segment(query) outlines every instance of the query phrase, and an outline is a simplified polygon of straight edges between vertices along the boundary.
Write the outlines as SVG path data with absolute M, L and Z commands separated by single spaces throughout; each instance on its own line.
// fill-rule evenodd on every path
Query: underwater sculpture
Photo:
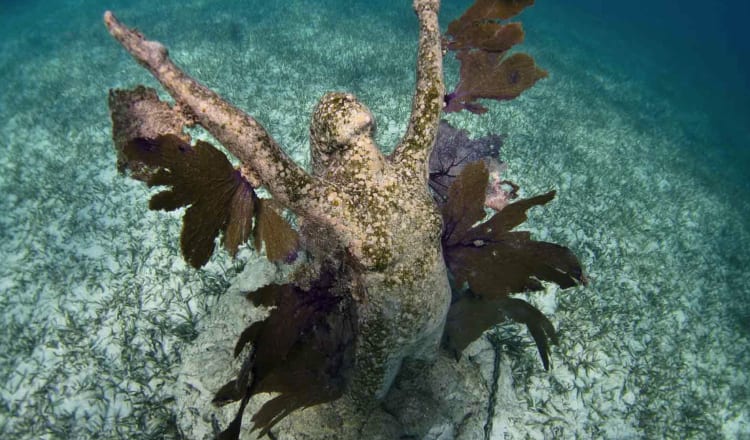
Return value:
M 221 233 L 224 247 L 232 254 L 248 239 L 272 261 L 299 263 L 287 284 L 272 284 L 246 295 L 254 305 L 273 307 L 267 319 L 250 324 L 238 340 L 234 353 L 246 359 L 236 378 L 216 392 L 216 405 L 240 401 L 237 417 L 217 438 L 238 438 L 245 406 L 253 395 L 263 392 L 279 393 L 252 416 L 255 427 L 263 433 L 295 409 L 341 399 L 364 411 L 386 395 L 405 358 L 433 359 L 442 344 L 456 355 L 485 330 L 508 317 L 528 325 L 546 369 L 549 365 L 549 342 L 556 339 L 554 328 L 544 315 L 525 301 L 508 297 L 510 293 L 542 289 L 541 281 L 552 281 L 565 288 L 585 282 L 578 260 L 565 247 L 531 240 L 529 233 L 510 230 L 524 221 L 528 208 L 549 202 L 555 193 L 509 203 L 515 192 L 502 190 L 495 148 L 447 141 L 435 148 L 442 111 L 486 112 L 476 99 L 512 99 L 546 75 L 527 54 L 506 55 L 508 49 L 524 39 L 520 25 L 500 23 L 532 4 L 534 0 L 478 0 L 460 19 L 453 22 L 444 38 L 438 26 L 439 0 L 413 0 L 420 27 L 415 91 L 407 131 L 392 154 L 386 157 L 373 141 L 374 117 L 351 93 L 328 93 L 316 104 L 310 129 L 312 173 L 296 165 L 258 122 L 187 75 L 170 60 L 166 47 L 121 24 L 109 11 L 103 19 L 111 35 L 166 88 L 175 101 L 174 107 L 159 100 L 153 89 L 111 90 L 110 105 L 119 169 L 150 185 L 171 187 L 151 198 L 150 208 L 171 210 L 186 206 L 180 247 L 187 262 L 197 268 L 208 262 L 216 239 Z M 458 52 L 462 80 L 452 93 L 445 95 L 442 68 L 443 48 Z M 184 126 L 200 124 L 241 162 L 237 170 L 214 146 L 199 140 L 193 146 Z M 284 209 L 295 215 L 297 230 L 284 220 Z M 261 200 L 254 190 L 262 186 L 273 198 Z M 485 204 L 497 212 L 488 220 L 478 224 L 485 216 Z

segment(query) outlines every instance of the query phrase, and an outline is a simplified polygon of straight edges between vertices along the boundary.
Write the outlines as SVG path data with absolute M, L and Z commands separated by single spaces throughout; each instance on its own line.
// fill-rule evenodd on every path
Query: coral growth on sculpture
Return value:
M 245 360 L 235 378 L 215 392 L 216 406 L 239 402 L 236 418 L 217 437 L 223 439 L 238 439 L 248 399 L 260 393 L 278 393 L 252 416 L 253 427 L 263 434 L 294 410 L 345 397 L 364 411 L 385 397 L 404 359 L 433 359 L 442 345 L 456 356 L 486 330 L 507 318 L 526 324 L 535 341 L 545 369 L 549 368 L 550 345 L 557 338 L 553 325 L 537 308 L 509 294 L 542 289 L 542 282 L 552 282 L 566 288 L 586 282 L 578 261 L 566 247 L 532 240 L 528 232 L 512 230 L 525 220 L 527 209 L 550 202 L 554 192 L 516 202 L 518 185 L 500 178 L 505 166 L 497 159 L 502 139 L 496 135 L 471 141 L 468 134 L 440 121 L 441 113 L 464 109 L 478 114 L 487 111 L 477 99 L 512 99 L 546 75 L 526 54 L 507 55 L 507 50 L 524 39 L 520 23 L 501 24 L 534 1 L 479 0 L 459 19 L 450 24 L 446 38 L 439 33 L 437 0 L 414 0 L 420 27 L 416 85 L 408 128 L 392 155 L 385 156 L 373 140 L 374 120 L 369 110 L 349 93 L 328 93 L 314 110 L 310 133 L 313 170 L 309 173 L 293 162 L 260 123 L 184 73 L 170 60 L 166 48 L 118 22 L 109 11 L 104 16 L 109 31 L 139 63 L 146 67 L 174 98 L 175 106 L 160 101 L 152 88 L 110 91 L 110 105 L 119 169 L 150 185 L 167 188 L 151 197 L 150 209 L 163 210 L 185 209 L 180 240 L 183 257 L 192 267 L 200 268 L 212 257 L 218 236 L 231 256 L 246 242 L 279 264 L 297 261 L 296 269 L 286 284 L 267 286 L 246 295 L 253 305 L 272 309 L 265 320 L 248 323 L 233 352 Z M 443 94 L 442 43 L 461 60 L 461 80 L 452 94 Z M 205 141 L 192 142 L 182 129 L 190 125 L 201 125 L 241 162 L 236 169 L 219 150 Z M 261 200 L 254 190 L 263 186 L 272 196 Z M 296 231 L 285 219 L 284 211 L 295 217 Z M 495 213 L 484 222 L 486 206 Z

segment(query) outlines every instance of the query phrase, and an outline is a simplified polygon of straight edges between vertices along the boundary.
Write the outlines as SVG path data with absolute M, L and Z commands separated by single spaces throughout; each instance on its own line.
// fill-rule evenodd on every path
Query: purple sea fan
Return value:
M 480 160 L 485 163 L 490 175 L 490 184 L 488 184 L 485 205 L 497 211 L 500 210 L 516 197 L 517 185 L 499 178 L 507 167 L 498 158 L 503 139 L 501 135 L 493 134 L 475 139 L 470 139 L 467 131 L 455 128 L 443 119 L 439 126 L 436 143 L 429 159 L 430 186 L 438 204 L 443 204 L 448 198 L 448 189 L 467 164 Z

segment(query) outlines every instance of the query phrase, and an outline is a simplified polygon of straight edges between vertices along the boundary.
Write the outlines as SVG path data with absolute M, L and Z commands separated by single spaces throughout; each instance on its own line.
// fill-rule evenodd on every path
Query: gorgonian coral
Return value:
M 446 112 L 465 110 L 479 114 L 486 112 L 487 108 L 477 102 L 478 99 L 510 100 L 515 98 L 532 86 L 540 79 L 547 76 L 547 72 L 538 67 L 531 56 L 521 53 L 508 54 L 509 49 L 524 41 L 524 32 L 520 23 L 502 23 L 518 14 L 525 8 L 533 4 L 535 0 L 478 0 L 458 19 L 450 23 L 447 33 L 446 45 L 448 50 L 456 52 L 456 56 L 460 63 L 460 79 L 455 89 L 445 96 Z
M 552 324 L 537 308 L 509 294 L 540 289 L 544 280 L 567 288 L 585 282 L 578 260 L 563 246 L 532 240 L 529 233 L 513 230 L 525 220 L 527 209 L 550 202 L 555 192 L 515 202 L 517 185 L 499 179 L 503 168 L 497 157 L 501 140 L 497 135 L 471 141 L 466 134 L 440 122 L 441 113 L 465 109 L 479 114 L 487 110 L 475 101 L 482 98 L 512 99 L 544 75 L 527 55 L 507 55 L 508 50 L 524 38 L 520 25 L 499 23 L 517 14 L 533 1 L 479 0 L 448 28 L 447 39 L 440 34 L 437 17 L 439 0 L 414 0 L 420 26 L 416 84 L 408 127 L 392 154 L 386 157 L 373 140 L 374 116 L 350 93 L 327 93 L 315 108 L 310 132 L 313 169 L 310 173 L 295 163 L 257 121 L 184 73 L 172 62 L 164 46 L 121 24 L 109 11 L 104 16 L 109 32 L 173 95 L 175 106 L 161 102 L 153 90 L 141 86 L 131 91 L 110 91 L 110 105 L 119 169 L 152 186 L 166 187 L 151 198 L 150 208 L 164 210 L 185 209 L 180 243 L 184 259 L 195 268 L 204 265 L 214 252 L 217 236 L 232 256 L 251 236 L 254 247 L 279 264 L 297 259 L 298 267 L 287 282 L 246 293 L 251 304 L 271 309 L 266 319 L 250 323 L 240 334 L 233 354 L 244 359 L 234 378 L 215 392 L 214 404 L 221 406 L 239 402 L 235 417 L 219 435 L 220 439 L 238 439 L 249 398 L 265 392 L 277 393 L 252 416 L 253 426 L 264 433 L 297 408 L 342 400 L 352 403 L 347 417 L 364 417 L 388 392 L 404 360 L 432 360 L 442 344 L 456 355 L 494 324 L 507 317 L 527 325 L 537 345 L 545 369 L 549 367 L 549 347 L 557 338 Z M 443 94 L 442 42 L 461 60 L 461 79 L 454 93 Z M 208 131 L 242 164 L 235 168 L 220 150 L 204 141 L 193 142 L 182 130 L 187 125 L 200 125 Z M 357 435 L 344 424 L 329 427 L 341 438 Z M 286 222 L 282 210 L 295 216 L 299 232 Z M 258 199 L 255 188 L 267 189 L 273 199 Z M 496 212 L 485 222 L 485 205 Z

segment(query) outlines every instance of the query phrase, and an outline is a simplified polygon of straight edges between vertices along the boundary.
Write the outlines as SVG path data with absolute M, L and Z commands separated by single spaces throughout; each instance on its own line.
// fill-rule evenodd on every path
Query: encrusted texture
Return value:
M 420 21 L 420 34 L 416 85 L 409 125 L 405 134 L 392 156 L 386 158 L 372 140 L 373 119 L 369 110 L 350 94 L 334 93 L 324 95 L 315 111 L 311 127 L 313 174 L 308 174 L 291 160 L 259 123 L 186 74 L 171 62 L 165 47 L 124 26 L 108 11 L 104 20 L 110 32 L 140 64 L 147 68 L 181 106 L 226 147 L 269 191 L 276 201 L 295 213 L 310 231 L 322 231 L 336 242 L 329 247 L 344 251 L 353 275 L 349 281 L 356 286 L 358 325 L 355 371 L 348 395 L 362 405 L 382 399 L 390 387 L 404 358 L 433 358 L 439 342 L 450 300 L 450 290 L 440 244 L 442 222 L 428 189 L 427 160 L 434 142 L 443 101 L 442 58 L 437 14 L 439 2 L 435 0 L 415 0 L 413 5 Z

